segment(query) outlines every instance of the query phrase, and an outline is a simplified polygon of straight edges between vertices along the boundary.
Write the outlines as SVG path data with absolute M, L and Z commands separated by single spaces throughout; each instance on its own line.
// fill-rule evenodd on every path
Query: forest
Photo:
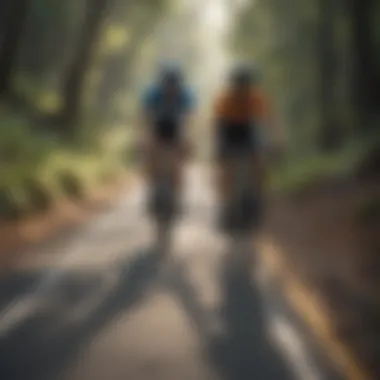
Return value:
M 42 212 L 64 197 L 82 197 L 92 188 L 119 177 L 128 158 L 125 148 L 136 90 L 140 66 L 139 59 L 144 52 L 149 50 L 149 38 L 168 5 L 164 1 L 84 0 L 61 1 L 39 0 L 1 1 L 0 10 L 0 137 L 0 214 L 2 219 L 11 219 Z
M 135 170 L 136 132 L 139 128 L 138 105 L 141 87 L 153 79 L 159 61 L 175 58 L 181 62 L 196 90 L 199 101 L 198 120 L 191 137 L 202 158 L 207 157 L 211 145 L 209 111 L 214 94 L 221 85 L 230 62 L 241 59 L 254 63 L 261 70 L 263 87 L 272 100 L 274 123 L 271 175 L 273 199 L 269 212 L 269 232 L 283 249 L 283 254 L 328 305 L 340 339 L 356 349 L 356 353 L 378 379 L 380 372 L 378 361 L 380 308 L 379 301 L 380 240 L 378 236 L 380 217 L 379 177 L 380 171 L 380 2 L 376 0 L 80 0 L 1 0 L 0 5 L 0 240 L 8 235 L 7 225 L 42 215 L 60 203 L 85 201 L 97 189 L 116 184 Z
M 282 264 L 305 286 L 300 288 L 305 298 L 314 299 L 313 307 L 320 302 L 317 313 L 310 312 L 309 317 L 323 326 L 325 343 L 339 353 L 339 361 L 348 379 L 374 379 L 380 377 L 378 336 L 380 329 L 379 284 L 380 222 L 379 174 L 380 169 L 380 3 L 375 0 L 290 0 L 285 2 L 276 0 L 249 1 L 241 13 L 230 43 L 240 55 L 249 60 L 254 59 L 262 69 L 264 86 L 273 99 L 278 126 L 279 139 L 286 147 L 280 163 L 274 171 L 274 185 L 282 194 L 275 202 L 267 231 L 276 241 Z M 303 315 L 307 314 L 306 299 L 296 301 Z M 287 201 L 283 194 L 294 194 Z M 324 323 L 319 317 L 328 314 Z M 316 324 L 310 321 L 310 326 L 317 330 Z
M 0 12 L 0 92 L 1 96 L 0 139 L 1 166 L 0 175 L 0 213 L 2 218 L 14 218 L 26 214 L 42 211 L 62 197 L 81 196 L 94 186 L 115 179 L 124 169 L 131 149 L 126 148 L 131 139 L 139 87 L 151 75 L 157 62 L 175 52 L 180 56 L 203 94 L 210 92 L 211 85 L 201 74 L 205 58 L 215 53 L 212 40 L 199 33 L 196 21 L 203 4 L 195 2 L 192 11 L 180 15 L 178 9 L 186 8 L 186 1 L 160 0 L 155 2 L 131 0 L 72 0 L 65 2 L 41 0 L 2 1 Z M 285 4 L 276 0 L 264 1 L 244 1 L 240 7 L 226 0 L 225 7 L 229 7 L 231 30 L 224 46 L 226 56 L 255 60 L 262 70 L 264 84 L 273 99 L 277 128 L 285 158 L 311 156 L 305 168 L 298 167 L 281 172 L 291 172 L 289 182 L 293 187 L 294 177 L 306 179 L 320 170 L 323 174 L 327 166 L 339 170 L 348 165 L 350 170 L 359 157 L 367 156 L 363 165 L 372 172 L 378 161 L 379 90 L 380 86 L 380 5 L 374 0 L 345 0 L 333 3 L 327 0 L 293 0 Z M 177 44 L 168 38 L 177 29 Z M 278 175 L 279 183 L 289 180 Z M 207 97 L 200 97 L 205 105 Z M 200 142 L 195 135 L 195 145 Z
M 339 150 L 345 151 L 343 160 L 350 168 L 362 157 L 363 170 L 373 173 L 378 165 L 380 82 L 380 30 L 379 25 L 380 7 L 377 1 L 300 1 L 294 0 L 284 3 L 276 0 L 250 2 L 249 9 L 245 9 L 236 25 L 236 32 L 233 38 L 233 44 L 239 53 L 249 59 L 253 57 L 263 69 L 265 86 L 274 100 L 277 120 L 283 131 L 282 136 L 287 141 L 288 153 L 304 156 L 317 155 L 322 166 L 323 157 Z

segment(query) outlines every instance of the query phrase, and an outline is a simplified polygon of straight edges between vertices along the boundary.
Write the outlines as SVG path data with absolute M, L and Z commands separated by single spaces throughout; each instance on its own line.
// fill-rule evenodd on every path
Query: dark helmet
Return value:
M 230 80 L 231 84 L 234 86 L 249 86 L 257 83 L 259 77 L 257 68 L 253 65 L 241 64 L 234 68 L 231 73 Z
M 174 63 L 169 63 L 162 65 L 160 72 L 160 79 L 163 84 L 173 84 L 178 85 L 182 83 L 183 79 L 183 75 L 180 66 Z

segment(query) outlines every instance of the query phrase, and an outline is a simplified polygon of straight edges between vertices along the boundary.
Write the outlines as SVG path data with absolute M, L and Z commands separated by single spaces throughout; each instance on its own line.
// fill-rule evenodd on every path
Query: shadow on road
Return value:
M 29 300 L 37 284 L 47 275 L 42 271 L 23 273 L 15 273 L 0 281 L 0 379 L 9 380 L 47 380 L 58 379 L 75 361 L 82 357 L 91 341 L 108 325 L 120 315 L 130 311 L 141 302 L 145 300 L 159 273 L 160 261 L 154 251 L 136 254 L 130 259 L 98 273 L 87 274 L 71 272 L 65 274 L 52 290 L 36 300 L 43 308 L 36 308 L 11 329 L 1 332 L 3 312 L 9 310 L 21 299 Z M 250 380 L 254 379 L 267 380 L 285 380 L 293 378 L 279 353 L 269 339 L 267 322 L 259 289 L 251 284 L 248 277 L 228 260 L 224 260 L 220 276 L 222 305 L 217 311 L 225 331 L 216 333 L 211 326 L 216 313 L 205 308 L 198 298 L 199 293 L 190 281 L 186 271 L 186 263 L 173 262 L 167 268 L 166 284 L 188 316 L 194 328 L 204 343 L 205 358 L 214 367 L 221 379 L 230 380 Z M 79 319 L 69 320 L 72 312 L 95 295 L 96 302 Z M 108 285 L 104 278 L 115 278 Z M 237 252 L 230 252 L 226 258 Z
M 228 253 L 221 272 L 222 303 L 219 313 L 225 328 L 224 334 L 214 334 L 209 323 L 211 318 L 206 317 L 209 313 L 197 299 L 195 289 L 187 278 L 184 266 L 178 265 L 171 269 L 176 273 L 172 276 L 171 289 L 186 312 L 191 322 L 203 341 L 206 352 L 206 357 L 221 377 L 227 380 L 250 380 L 254 379 L 267 380 L 282 380 L 293 379 L 290 369 L 269 339 L 261 298 L 258 288 L 252 285 L 247 276 L 239 270 L 237 266 L 233 266 L 228 259 L 231 253 Z
M 28 293 L 36 284 L 43 276 L 43 271 L 26 271 L 24 272 L 17 272 L 9 274 L 0 279 L 0 312 L 11 306 L 14 301 L 19 297 Z
M 38 309 L 13 329 L 0 336 L 0 378 L 6 380 L 38 380 L 57 379 L 97 335 L 103 328 L 119 315 L 129 310 L 144 299 L 149 287 L 158 273 L 159 261 L 154 252 L 137 253 L 133 259 L 125 263 L 118 263 L 115 268 L 107 269 L 115 272 L 116 283 L 105 293 L 100 293 L 101 284 L 104 273 L 91 277 L 91 285 L 86 286 L 86 280 L 81 279 L 81 274 L 69 274 L 58 287 L 61 295 L 65 294 L 63 305 L 50 309 L 46 308 Z M 0 293 L 0 300 L 4 311 L 17 301 L 17 296 L 28 292 L 28 286 L 41 280 L 43 273 L 9 275 L 4 284 L 0 284 L 1 289 L 9 288 Z M 73 304 L 84 303 L 92 291 L 99 291 L 100 299 L 93 310 L 89 310 L 88 315 L 71 323 L 65 323 L 65 313 L 71 311 Z M 82 284 L 82 291 L 75 286 L 76 282 Z M 54 329 L 58 322 L 62 321 L 58 329 Z M 42 298 L 41 302 L 51 302 Z M 81 297 L 78 301 L 78 291 Z M 53 297 L 58 297 L 54 292 Z
M 222 271 L 221 281 L 223 298 L 223 302 L 220 312 L 226 326 L 225 335 L 211 343 L 211 356 L 227 380 L 241 380 L 257 378 L 263 380 L 268 379 L 291 379 L 290 368 L 286 366 L 283 359 L 270 340 L 261 297 L 259 290 L 256 286 L 252 286 L 248 277 L 239 271 L 238 267 L 230 264 L 230 260 L 225 260 Z M 233 252 L 229 254 L 237 254 Z

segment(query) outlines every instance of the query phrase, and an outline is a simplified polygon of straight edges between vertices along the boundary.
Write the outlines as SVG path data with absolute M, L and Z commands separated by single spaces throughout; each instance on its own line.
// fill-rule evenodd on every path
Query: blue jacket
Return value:
M 181 118 L 185 116 L 194 109 L 195 105 L 195 98 L 193 93 L 189 87 L 183 87 L 180 92 L 179 97 L 172 102 L 166 102 L 161 87 L 158 85 L 154 85 L 147 88 L 143 95 L 142 100 L 142 104 L 144 111 L 148 112 L 155 118 L 165 117 L 174 118 Z

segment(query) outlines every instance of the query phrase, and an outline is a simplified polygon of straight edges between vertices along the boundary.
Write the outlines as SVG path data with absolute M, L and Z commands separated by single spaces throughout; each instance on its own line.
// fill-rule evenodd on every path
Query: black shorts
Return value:
M 249 123 L 245 123 L 237 124 L 233 123 L 219 122 L 216 128 L 216 134 L 215 138 L 216 144 L 216 154 L 219 159 L 227 158 L 243 154 L 255 154 L 260 146 L 258 139 L 258 134 L 256 130 L 257 127 Z
M 178 143 L 181 138 L 181 130 L 179 121 L 167 120 L 158 120 L 153 123 L 153 134 L 155 138 L 166 144 L 170 144 L 170 145 Z

